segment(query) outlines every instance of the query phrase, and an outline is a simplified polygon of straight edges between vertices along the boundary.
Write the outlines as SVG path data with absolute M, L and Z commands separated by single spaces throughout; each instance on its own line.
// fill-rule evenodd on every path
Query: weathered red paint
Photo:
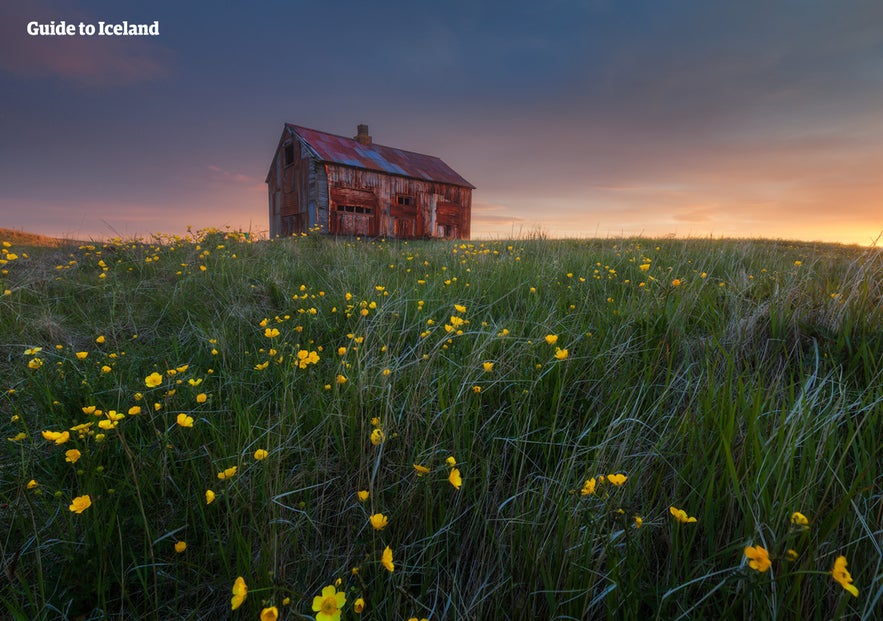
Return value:
M 317 226 L 320 231 L 335 234 L 411 238 L 432 237 L 469 238 L 470 232 L 472 185 L 439 158 L 374 144 L 365 126 L 359 126 L 359 134 L 351 139 L 286 123 L 267 177 L 270 206 L 270 236 L 289 236 Z

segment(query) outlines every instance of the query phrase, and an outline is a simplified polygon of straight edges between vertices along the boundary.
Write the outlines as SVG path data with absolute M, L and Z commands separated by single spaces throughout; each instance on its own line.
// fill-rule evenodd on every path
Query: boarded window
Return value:
M 396 195 L 396 205 L 409 206 L 413 205 L 413 197 L 406 195 Z
M 294 162 L 294 148 L 293 144 L 288 144 L 284 146 L 284 166 L 291 166 Z

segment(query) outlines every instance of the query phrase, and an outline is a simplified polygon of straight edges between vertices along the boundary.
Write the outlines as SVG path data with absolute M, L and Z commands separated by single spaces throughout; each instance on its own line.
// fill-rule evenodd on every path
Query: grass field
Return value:
M 336 619 L 654 619 L 875 619 L 883 608 L 883 253 L 876 249 L 772 241 L 660 240 L 411 242 L 304 237 L 255 243 L 239 233 L 205 231 L 187 237 L 48 248 L 9 243 L 2 248 L 0 284 L 0 552 L 5 576 L 0 593 L 0 617 L 12 619 Z

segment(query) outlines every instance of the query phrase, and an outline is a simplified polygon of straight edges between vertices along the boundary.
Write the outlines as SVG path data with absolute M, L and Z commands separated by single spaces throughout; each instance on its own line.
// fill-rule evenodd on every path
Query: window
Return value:
M 345 212 L 363 214 L 373 214 L 373 208 L 364 206 L 344 205 L 337 205 L 336 207 L 337 211 L 341 212 Z
M 413 203 L 413 197 L 405 195 L 396 195 L 396 204 L 404 206 L 411 206 Z
M 294 149 L 293 144 L 289 143 L 284 146 L 284 166 L 291 166 L 294 162 Z

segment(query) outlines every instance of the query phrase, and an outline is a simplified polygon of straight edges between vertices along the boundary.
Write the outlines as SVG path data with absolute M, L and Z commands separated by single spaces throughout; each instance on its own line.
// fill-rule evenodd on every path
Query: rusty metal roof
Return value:
M 354 139 L 331 134 L 287 123 L 286 128 L 299 136 L 316 155 L 322 161 L 409 177 L 429 181 L 445 183 L 474 189 L 476 188 L 437 157 L 416 153 L 377 144 L 364 145 Z

